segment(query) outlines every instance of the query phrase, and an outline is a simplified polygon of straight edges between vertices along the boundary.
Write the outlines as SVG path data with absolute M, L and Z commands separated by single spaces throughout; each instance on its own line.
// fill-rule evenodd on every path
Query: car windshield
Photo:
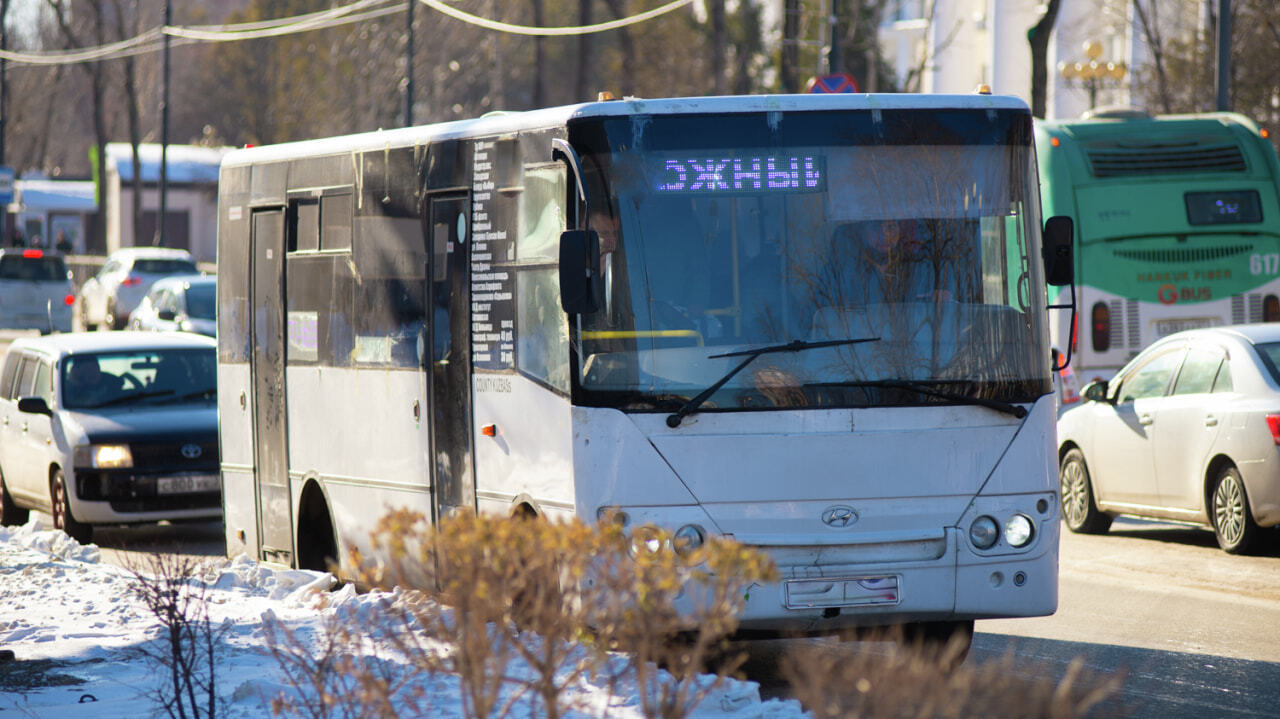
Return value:
M 190 318 L 215 320 L 216 300 L 216 286 L 212 283 L 204 283 L 202 284 L 189 284 L 186 289 L 186 312 Z
M 62 406 L 67 409 L 89 409 L 132 404 L 149 404 L 188 401 L 211 402 L 213 395 L 212 388 L 216 387 L 216 357 L 214 349 L 178 349 L 174 348 L 75 354 L 64 359 L 61 364 L 61 388 Z
M 195 273 L 199 271 L 192 261 L 179 259 L 136 259 L 133 264 L 132 270 L 137 273 L 169 275 L 176 274 Z
M 599 233 L 604 291 L 603 309 L 582 316 L 577 332 L 579 396 L 588 404 L 654 412 L 674 409 L 705 391 L 742 361 L 736 354 L 767 345 L 797 346 L 856 338 L 876 341 L 812 346 L 811 351 L 768 353 L 718 387 L 700 411 L 781 407 L 889 406 L 948 402 L 959 396 L 1028 403 L 1048 391 L 1048 350 L 1044 342 L 1044 289 L 1035 258 L 1038 218 L 1033 167 L 1024 121 L 1012 115 L 946 112 L 892 116 L 887 110 L 882 120 L 835 114 L 814 117 L 620 118 L 605 120 L 600 150 L 584 153 L 592 229 Z
M 38 257 L 27 257 L 20 255 L 5 255 L 0 258 L 0 279 L 7 280 L 19 280 L 48 282 L 52 281 L 65 282 L 67 278 L 67 269 L 65 263 L 61 257 L 42 256 Z

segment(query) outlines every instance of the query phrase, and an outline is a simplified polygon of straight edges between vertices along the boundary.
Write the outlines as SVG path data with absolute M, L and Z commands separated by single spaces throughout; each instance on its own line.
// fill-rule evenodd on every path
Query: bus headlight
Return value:
M 1005 538 L 1012 547 L 1021 548 L 1029 544 L 1034 535 L 1034 524 L 1030 518 L 1022 514 L 1015 514 L 1006 521 L 1004 527 Z
M 672 537 L 672 544 L 675 551 L 680 557 L 687 559 L 696 553 L 705 543 L 705 534 L 702 528 L 694 524 L 688 524 L 679 528 Z
M 663 547 L 664 543 L 660 532 L 655 528 L 647 526 L 637 528 L 630 536 L 628 546 L 630 554 L 634 557 L 646 554 L 650 555 L 658 553 Z
M 973 520 L 969 529 L 969 538 L 972 544 L 979 549 L 989 549 L 995 544 L 999 536 L 999 528 L 996 521 L 991 517 L 984 515 Z
M 131 451 L 127 444 L 104 444 L 102 445 L 89 445 L 76 447 L 74 455 L 74 466 L 106 469 L 117 468 L 127 468 L 133 466 Z

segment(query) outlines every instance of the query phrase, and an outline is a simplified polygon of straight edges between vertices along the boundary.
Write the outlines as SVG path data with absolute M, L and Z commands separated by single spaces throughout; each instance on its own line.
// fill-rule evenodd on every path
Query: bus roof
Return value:
M 1243 126 L 1256 134 L 1256 125 L 1248 118 L 1237 113 L 1225 112 L 1206 112 L 1208 113 L 1159 115 L 1155 116 L 1097 117 L 1054 120 L 1035 120 L 1036 128 L 1045 131 L 1058 131 L 1083 141 L 1099 138 L 1108 138 L 1124 135 L 1140 136 L 1149 138 L 1154 135 L 1193 132 L 1213 132 L 1217 130 L 1227 131 L 1231 126 Z
M 726 96 L 648 99 L 636 98 L 586 103 L 519 112 L 494 112 L 472 119 L 241 149 L 225 155 L 222 165 L 228 167 L 293 158 L 418 145 L 426 142 L 503 133 L 561 125 L 578 118 L 642 115 L 662 115 L 812 111 L 858 111 L 910 109 L 932 110 L 951 109 L 1029 110 L 1025 102 L 1014 96 L 974 94 L 970 95 L 902 94 L 813 94 Z

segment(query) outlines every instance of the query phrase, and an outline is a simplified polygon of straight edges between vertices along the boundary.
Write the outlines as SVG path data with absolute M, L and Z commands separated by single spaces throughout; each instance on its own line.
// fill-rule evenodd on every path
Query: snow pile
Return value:
M 18 661 L 0 665 L 0 711 L 14 709 L 17 716 L 135 719 L 159 714 L 151 695 L 166 676 L 136 650 L 158 640 L 159 625 L 130 587 L 134 577 L 129 570 L 100 562 L 97 546 L 82 546 L 58 530 L 45 530 L 35 518 L 22 528 L 0 528 L 0 648 L 15 652 Z M 318 572 L 274 570 L 242 556 L 214 562 L 206 574 L 210 622 L 225 632 L 216 674 L 221 716 L 243 719 L 270 716 L 270 700 L 283 694 L 296 696 L 278 662 L 266 651 L 270 622 L 289 631 L 296 641 L 318 648 L 326 621 L 338 615 L 367 627 L 386 620 L 385 607 L 396 593 L 357 594 L 349 585 L 333 593 L 321 593 L 333 585 L 332 576 Z M 707 696 L 693 716 L 704 717 L 788 719 L 805 716 L 797 701 L 761 701 L 756 683 L 730 680 Z M 584 680 L 570 694 L 579 716 L 640 717 L 640 703 L 634 692 Z M 414 688 L 424 692 L 433 715 L 463 716 L 459 684 L 454 676 L 415 676 Z M 34 680 L 15 687 L 12 675 L 37 666 L 47 681 Z M 79 683 L 58 683 L 59 679 L 74 678 Z M 378 653 L 385 658 L 394 655 L 389 649 Z M 516 666 L 517 674 L 533 671 Z M 514 715 L 535 713 L 529 708 Z

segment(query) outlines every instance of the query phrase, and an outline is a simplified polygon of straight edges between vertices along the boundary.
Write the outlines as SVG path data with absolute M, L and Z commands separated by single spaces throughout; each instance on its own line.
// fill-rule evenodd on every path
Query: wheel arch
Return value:
M 1228 467 L 1234 467 L 1238 468 L 1235 462 L 1225 454 L 1216 454 L 1206 465 L 1202 487 L 1202 507 L 1205 521 L 1211 528 L 1213 524 L 1213 519 L 1211 515 L 1212 497 L 1216 482 L 1220 474 Z M 1240 482 L 1244 482 L 1243 475 Z
M 329 560 L 341 565 L 343 558 L 340 540 L 337 533 L 326 488 L 317 477 L 311 476 L 304 480 L 304 485 L 300 493 L 297 510 L 295 563 L 297 568 L 318 571 L 330 571 Z

